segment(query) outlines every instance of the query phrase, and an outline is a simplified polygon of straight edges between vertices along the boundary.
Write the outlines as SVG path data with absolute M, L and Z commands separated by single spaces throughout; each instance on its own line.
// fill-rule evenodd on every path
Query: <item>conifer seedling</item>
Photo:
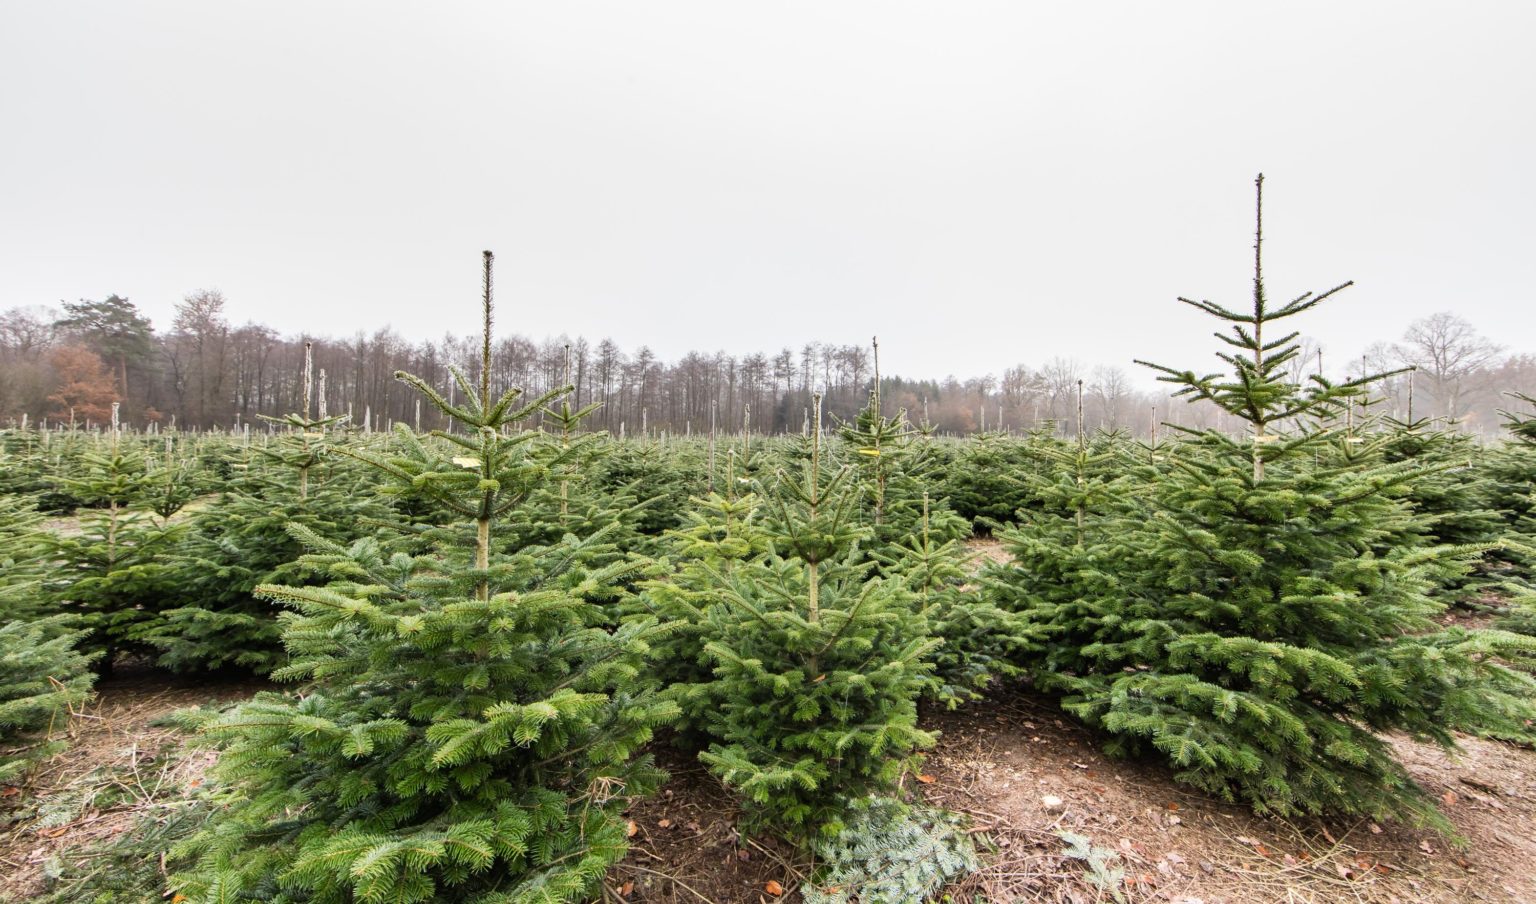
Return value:
M 1262 176 L 1260 180 L 1251 306 L 1243 311 L 1207 301 L 1180 300 L 1231 326 L 1219 356 L 1229 370 L 1206 374 L 1149 364 L 1185 398 L 1213 404 L 1248 427 L 1244 436 L 1191 430 L 1158 467 L 1143 469 L 1104 505 L 1099 526 L 1068 568 L 1042 572 L 1019 568 L 999 580 L 1024 600 L 1019 611 L 1047 637 L 1035 681 L 1062 693 L 1064 707 L 1107 735 L 1110 752 L 1159 754 L 1190 785 L 1275 815 L 1321 813 L 1403 818 L 1449 830 L 1449 824 L 1397 759 L 1385 735 L 1393 730 L 1454 748 L 1454 730 L 1529 738 L 1536 686 L 1516 668 L 1536 656 L 1536 642 L 1508 632 L 1442 628 L 1434 620 L 1445 604 L 1431 595 L 1446 569 L 1465 569 L 1486 546 L 1438 546 L 1412 539 L 1425 524 L 1400 495 L 1420 474 L 1412 462 L 1384 464 L 1370 443 L 1334 456 L 1344 405 L 1381 374 L 1330 382 L 1319 374 L 1292 384 L 1283 366 L 1298 354 L 1297 334 L 1275 326 L 1333 297 L 1350 283 L 1275 306 L 1268 301 L 1262 266 Z M 1022 544 L 1041 541 L 1025 528 Z
M 427 495 L 456 521 L 405 532 L 412 542 L 394 550 L 369 537 L 344 547 L 296 527 L 313 551 L 308 563 L 332 578 L 327 586 L 264 585 L 258 592 L 293 608 L 282 636 L 293 658 L 275 677 L 308 682 L 298 697 L 267 695 L 204 727 L 224 749 L 218 776 L 228 784 L 228 805 L 205 830 L 178 848 L 176 890 L 193 901 L 378 902 L 458 901 L 479 904 L 549 904 L 587 900 L 627 846 L 622 810 L 628 798 L 654 789 L 661 775 L 638 751 L 678 710 L 657 696 L 646 666 L 652 643 L 666 632 L 654 620 L 638 619 L 608 631 L 605 613 L 586 599 L 633 577 L 634 562 L 591 569 L 580 564 L 580 551 L 595 538 L 508 550 L 498 544 L 498 529 L 532 494 L 560 479 L 537 449 L 543 435 L 517 426 L 567 389 L 522 402 L 519 389 L 492 392 L 492 255 L 484 253 L 483 339 L 478 386 L 455 370 L 458 398 L 452 402 L 415 375 L 397 374 L 459 428 L 419 437 L 397 424 L 398 449 L 390 453 L 353 450 L 396 486 Z

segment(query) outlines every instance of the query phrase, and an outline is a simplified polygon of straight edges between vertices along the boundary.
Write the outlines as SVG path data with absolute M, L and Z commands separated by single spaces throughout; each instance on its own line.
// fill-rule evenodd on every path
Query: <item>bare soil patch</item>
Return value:
M 991 537 L 973 538 L 966 541 L 965 546 L 972 557 L 971 562 L 972 568 L 979 569 L 987 564 L 1004 563 L 1010 561 L 1011 557 L 1001 540 Z
M 1433 831 L 1363 821 L 1286 823 L 1182 789 L 1163 765 L 1106 759 L 1093 733 L 1066 718 L 1049 699 L 1018 692 L 998 695 L 963 712 L 940 715 L 931 722 L 945 733 L 926 767 L 936 781 L 926 789 L 929 800 L 972 816 L 997 846 L 985 869 L 956 889 L 957 902 L 985 892 L 991 901 L 1080 902 L 1111 899 L 1087 879 L 1083 863 L 1062 856 L 1061 830 L 1078 833 L 1114 853 L 1109 863 L 1125 872 L 1122 888 L 1128 900 L 1241 904 L 1264 902 L 1536 902 L 1536 878 L 1527 867 L 1536 855 L 1536 751 L 1470 737 L 1459 738 L 1464 751 L 1458 756 L 1402 738 L 1394 743 L 1414 777 L 1435 796 L 1468 844 L 1459 850 Z
M 1061 713 L 1052 700 L 1016 689 L 997 693 L 959 712 L 927 712 L 924 723 L 943 732 L 918 781 L 909 776 L 909 789 L 937 805 L 969 815 L 983 849 L 984 869 L 948 891 L 953 902 L 1089 902 L 1112 901 L 1116 889 L 1130 902 L 1257 904 L 1271 902 L 1536 902 L 1536 751 L 1468 737 L 1459 756 L 1404 739 L 1394 742 L 1415 778 L 1437 798 L 1468 844 L 1459 849 L 1429 830 L 1371 823 L 1279 822 L 1183 789 L 1160 764 L 1108 760 L 1099 751 L 1099 739 Z M 0 799 L 0 899 L 28 901 L 42 889 L 46 866 L 80 857 L 92 843 L 127 832 L 175 797 L 157 789 L 195 786 L 212 760 L 208 752 L 185 753 L 185 737 L 174 727 L 153 724 L 178 708 L 241 700 L 268 686 L 259 682 L 215 684 L 178 683 L 154 673 L 126 674 L 103 683 L 96 700 L 75 720 L 73 746 Z M 774 838 L 740 835 L 736 801 L 689 753 L 658 742 L 655 755 L 672 776 L 659 794 L 631 805 L 632 851 L 605 881 L 606 901 L 726 904 L 799 901 L 798 889 L 815 864 Z M 1082 835 L 1101 858 L 1106 881 L 1096 882 L 1084 860 L 1068 856 L 1061 832 Z M 100 794 L 109 783 L 121 793 Z
M 1468 844 L 1460 849 L 1432 831 L 1370 821 L 1283 823 L 1184 789 L 1161 764 L 1110 760 L 1099 751 L 1099 738 L 1063 715 L 1052 701 L 1025 691 L 1001 692 L 962 711 L 928 713 L 924 723 L 943 732 L 923 771 L 924 782 L 908 781 L 928 802 L 968 815 L 984 848 L 984 869 L 948 891 L 953 902 L 1062 902 L 1066 904 L 1113 901 L 1116 888 L 1130 902 L 1265 904 L 1272 902 L 1375 902 L 1405 904 L 1536 901 L 1536 879 L 1525 866 L 1536 861 L 1536 751 L 1464 736 L 1459 757 L 1403 738 L 1395 746 L 1415 777 L 1437 798 Z M 610 902 L 793 902 L 814 864 L 773 839 L 739 837 L 734 798 L 687 754 L 666 747 L 658 757 L 673 776 L 660 795 L 632 806 L 634 848 L 607 883 Z M 1096 883 L 1084 861 L 1067 856 L 1062 831 L 1086 836 L 1111 870 L 1124 874 L 1112 884 Z M 764 891 L 772 881 L 785 891 L 778 898 Z
M 700 765 L 692 753 L 664 745 L 656 751 L 658 761 L 671 775 L 660 794 L 634 803 L 630 809 L 631 849 L 625 860 L 614 868 L 606 884 L 607 901 L 724 904 L 728 902 L 799 901 L 798 888 L 813 866 L 787 844 L 769 837 L 743 837 L 738 830 L 739 811 L 734 796 Z M 767 892 L 773 882 L 785 893 L 777 897 Z

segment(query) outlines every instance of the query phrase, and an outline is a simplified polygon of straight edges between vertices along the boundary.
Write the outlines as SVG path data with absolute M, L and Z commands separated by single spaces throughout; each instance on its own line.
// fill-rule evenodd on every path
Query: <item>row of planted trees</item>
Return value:
M 975 862 L 956 821 L 898 790 L 936 736 L 920 726 L 919 703 L 961 706 L 997 682 L 1027 679 L 1102 733 L 1112 752 L 1165 758 L 1182 781 L 1265 812 L 1389 816 L 1449 827 L 1382 740 L 1392 730 L 1450 745 L 1455 730 L 1532 742 L 1536 621 L 1517 605 L 1532 559 L 1533 419 L 1511 415 L 1517 442 L 1497 451 L 1474 449 L 1427 423 L 1388 423 L 1361 406 L 1369 381 L 1287 383 L 1296 336 L 1274 330 L 1340 290 L 1273 305 L 1266 297 L 1257 232 L 1251 307 L 1189 302 L 1232 325 L 1221 375 L 1158 368 L 1181 391 L 1252 425 L 1248 438 L 1186 432 L 1157 444 L 1114 437 L 940 442 L 874 397 L 861 416 L 829 433 L 733 445 L 616 443 L 577 429 L 592 409 L 572 409 L 559 390 L 535 399 L 460 377 L 452 399 L 410 375 L 399 376 L 455 425 L 453 432 L 357 439 L 331 419 L 297 412 L 274 445 L 158 454 L 111 440 L 75 457 L 76 473 L 47 487 L 91 507 L 80 536 L 49 540 L 22 507 L 9 520 L 6 604 L 30 618 L 6 629 L 72 679 L 34 688 L 33 714 L 86 693 L 85 664 L 143 652 L 175 668 L 243 667 L 299 683 L 301 694 L 268 694 L 198 725 L 223 752 L 205 824 L 173 849 L 172 891 L 195 901 L 584 901 L 626 849 L 623 808 L 662 779 L 645 750 L 664 729 L 739 795 L 748 829 L 781 833 L 818 855 L 809 900 L 917 901 Z M 1487 604 L 1514 595 L 1503 630 L 1444 628 L 1435 620 L 1449 604 Z M 999 534 L 1012 559 L 972 574 L 962 544 L 973 522 Z M 481 375 L 491 374 L 491 256 L 486 255 Z M 193 472 L 217 480 L 215 496 L 187 490 Z M 546 430 L 520 429 L 539 414 Z

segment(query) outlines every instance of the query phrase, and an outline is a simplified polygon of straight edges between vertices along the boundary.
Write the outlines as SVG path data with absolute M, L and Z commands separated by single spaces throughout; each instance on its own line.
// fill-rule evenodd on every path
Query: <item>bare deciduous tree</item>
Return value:
M 1124 421 L 1125 408 L 1132 391 L 1130 379 L 1122 368 L 1110 366 L 1097 366 L 1092 372 L 1092 381 L 1089 387 L 1089 392 L 1096 405 L 1101 428 L 1112 430 L 1118 429 Z
M 175 373 L 180 412 L 185 424 L 210 426 L 220 422 L 233 399 L 226 399 L 227 360 L 229 325 L 225 317 L 225 298 L 218 290 L 201 290 L 188 296 L 177 306 L 168 353 Z
M 1494 361 L 1502 348 L 1483 336 L 1464 318 L 1449 312 L 1441 312 L 1411 323 L 1401 342 L 1392 347 L 1400 364 L 1417 368 L 1420 384 L 1431 393 L 1442 416 L 1454 420 L 1466 415 L 1464 401 L 1466 393 L 1475 387 L 1476 375 Z

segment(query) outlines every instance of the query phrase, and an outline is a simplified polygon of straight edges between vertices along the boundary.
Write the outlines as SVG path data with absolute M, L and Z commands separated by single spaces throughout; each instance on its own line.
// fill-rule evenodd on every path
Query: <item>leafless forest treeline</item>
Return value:
M 413 395 L 393 379 L 394 371 L 408 369 L 453 394 L 449 366 L 462 365 L 475 379 L 478 341 L 466 336 L 414 341 L 388 328 L 346 339 L 282 335 L 261 323 L 231 324 L 222 295 L 206 290 L 184 299 L 169 330 L 157 330 L 124 298 L 12 309 L 0 315 L 0 421 L 101 422 L 118 400 L 129 424 L 159 423 L 187 428 L 234 427 L 300 408 L 303 344 L 312 341 L 316 365 L 324 374 L 323 404 L 331 415 L 350 414 L 355 424 L 378 430 L 396 422 L 439 428 L 436 412 L 419 412 Z M 806 421 L 812 391 L 821 391 L 828 414 L 849 419 L 865 402 L 876 375 L 871 345 L 810 342 L 798 348 L 740 356 L 695 351 L 668 363 L 643 346 L 627 352 L 611 339 L 553 338 L 540 341 L 514 335 L 497 343 L 495 383 L 522 386 L 533 392 L 571 383 L 578 404 L 603 403 L 588 424 L 612 431 L 680 434 L 707 431 L 799 432 Z M 1076 426 L 1076 386 L 1083 384 L 1084 427 L 1122 429 L 1144 436 L 1155 421 L 1222 429 L 1216 411 L 1137 389 L 1126 370 L 1058 358 L 1037 365 L 1019 364 L 997 375 L 922 380 L 882 373 L 882 395 L 890 411 L 900 408 L 946 433 Z M 1536 392 L 1536 355 L 1502 350 L 1463 319 L 1445 312 L 1414 323 L 1399 340 L 1380 342 L 1352 367 L 1318 354 L 1315 345 L 1292 363 L 1298 381 L 1322 370 L 1333 377 L 1412 365 L 1419 370 L 1384 382 L 1382 412 L 1406 418 L 1411 397 L 1415 416 L 1459 419 L 1465 430 L 1492 436 L 1503 391 Z

